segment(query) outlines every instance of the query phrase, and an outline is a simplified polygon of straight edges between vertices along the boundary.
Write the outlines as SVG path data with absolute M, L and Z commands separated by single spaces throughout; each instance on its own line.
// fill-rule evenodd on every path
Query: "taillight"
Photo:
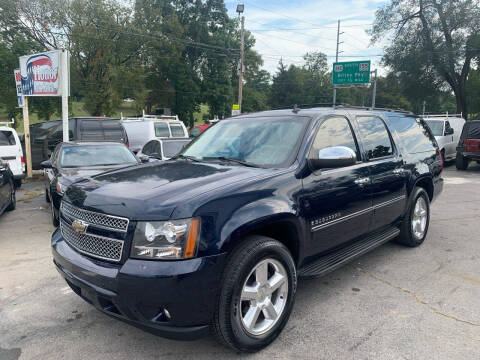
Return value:
M 25 164 L 25 160 L 23 155 L 21 158 L 21 163 L 24 164 Z

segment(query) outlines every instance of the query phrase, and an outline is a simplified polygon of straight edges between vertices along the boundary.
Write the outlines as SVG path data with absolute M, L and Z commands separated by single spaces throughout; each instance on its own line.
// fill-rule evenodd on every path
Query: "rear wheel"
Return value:
M 457 153 L 456 158 L 456 166 L 457 170 L 466 170 L 468 167 L 469 160 L 462 155 L 461 153 Z
M 10 200 L 9 206 L 5 209 L 8 211 L 13 211 L 16 207 L 16 197 L 14 184 L 12 181 L 10 184 L 11 189 Z
M 419 187 L 415 187 L 409 201 L 407 213 L 403 221 L 400 234 L 396 241 L 403 245 L 411 247 L 416 247 L 422 244 L 426 237 L 428 231 L 430 218 L 430 203 L 428 195 L 424 189 Z
M 233 252 L 229 259 L 224 272 L 212 327 L 218 341 L 238 351 L 247 352 L 255 352 L 267 346 L 276 339 L 286 324 L 292 310 L 296 288 L 296 274 L 295 265 L 289 250 L 281 243 L 273 239 L 261 236 L 253 236 L 244 240 L 243 244 Z

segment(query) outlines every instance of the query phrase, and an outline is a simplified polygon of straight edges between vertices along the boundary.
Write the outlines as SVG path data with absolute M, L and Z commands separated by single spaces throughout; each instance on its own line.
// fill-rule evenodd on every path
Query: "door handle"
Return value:
M 360 178 L 355 180 L 354 183 L 360 186 L 363 186 L 369 183 L 370 183 L 370 178 L 368 177 L 364 178 Z

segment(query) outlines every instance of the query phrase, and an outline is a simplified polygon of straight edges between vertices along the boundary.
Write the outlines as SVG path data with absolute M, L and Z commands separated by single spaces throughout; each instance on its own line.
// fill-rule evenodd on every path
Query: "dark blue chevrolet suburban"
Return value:
M 411 114 L 389 111 L 341 107 L 268 111 L 223 120 L 197 138 L 174 159 L 161 163 L 141 164 L 83 179 L 68 188 L 62 202 L 59 229 L 53 234 L 51 242 L 55 266 L 75 293 L 105 313 L 151 332 L 173 339 L 193 339 L 212 331 L 219 341 L 238 351 L 256 352 L 271 343 L 284 328 L 292 310 L 298 277 L 323 275 L 392 239 L 409 247 L 420 246 L 426 237 L 430 219 L 430 203 L 441 193 L 443 160 L 430 130 L 420 118 Z

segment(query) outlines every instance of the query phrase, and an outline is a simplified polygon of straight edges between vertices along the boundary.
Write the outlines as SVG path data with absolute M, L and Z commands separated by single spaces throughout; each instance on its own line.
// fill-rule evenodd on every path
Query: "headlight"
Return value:
M 175 220 L 156 222 L 137 222 L 132 245 L 131 257 L 142 259 L 155 259 L 160 260 L 164 259 L 168 260 L 192 258 L 196 255 L 198 239 L 200 234 L 200 219 L 196 218 L 191 219 Z
M 68 186 L 64 185 L 57 181 L 56 190 L 59 195 L 62 195 L 65 191 L 67 187 Z

